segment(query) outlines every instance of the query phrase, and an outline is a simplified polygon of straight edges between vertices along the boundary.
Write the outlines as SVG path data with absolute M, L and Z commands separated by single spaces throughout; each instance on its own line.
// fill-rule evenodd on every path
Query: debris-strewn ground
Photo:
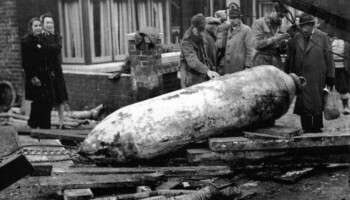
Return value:
M 250 199 L 258 200 L 262 199 L 277 200 L 326 200 L 346 200 L 350 199 L 349 176 L 350 174 L 348 168 L 343 170 L 321 172 L 310 177 L 302 180 L 295 184 L 289 185 L 283 184 L 279 184 L 275 182 L 259 182 L 256 188 L 258 193 Z M 325 130 L 340 131 L 350 132 L 350 116 L 341 115 L 339 119 L 328 121 L 324 121 Z M 300 127 L 300 124 L 298 116 L 293 114 L 293 109 L 292 106 L 288 113 L 276 122 L 278 124 L 295 127 L 295 126 Z

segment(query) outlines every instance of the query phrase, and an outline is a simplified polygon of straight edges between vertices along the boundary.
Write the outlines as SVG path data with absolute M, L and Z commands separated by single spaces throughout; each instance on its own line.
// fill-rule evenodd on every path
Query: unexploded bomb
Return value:
M 220 134 L 221 130 L 231 128 L 241 128 L 255 123 L 279 118 L 287 112 L 297 90 L 302 84 L 297 76 L 287 74 L 275 67 L 266 65 L 256 67 L 236 73 L 228 75 L 190 87 L 169 93 L 124 107 L 112 113 L 92 130 L 80 147 L 80 152 L 90 155 L 104 154 L 112 157 L 121 162 L 140 159 L 150 159 L 173 151 L 195 141 L 215 135 Z

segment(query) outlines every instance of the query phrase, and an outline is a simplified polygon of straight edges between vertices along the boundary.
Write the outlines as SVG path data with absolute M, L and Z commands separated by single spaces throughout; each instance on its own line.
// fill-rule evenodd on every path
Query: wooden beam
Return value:
M 276 140 L 257 140 L 243 139 L 239 137 L 217 138 L 213 138 L 209 140 L 209 146 L 212 151 L 220 152 L 225 151 L 259 151 L 282 150 L 301 149 L 324 148 L 331 148 L 346 147 L 350 147 L 350 133 L 321 133 L 319 134 L 305 134 L 301 136 L 294 137 L 290 140 L 286 139 Z
M 106 197 L 98 198 L 94 198 L 94 200 L 129 200 L 133 199 L 134 200 L 143 199 L 156 196 L 164 196 L 168 197 L 180 195 L 189 194 L 196 192 L 196 190 L 155 190 L 157 191 L 144 192 L 129 194 L 124 194 Z
M 180 167 L 146 167 L 124 168 L 98 167 L 89 168 L 87 167 L 74 167 L 66 169 L 64 168 L 53 168 L 53 175 L 71 174 L 100 175 L 120 175 L 131 174 L 133 175 L 149 173 L 159 173 L 164 174 L 165 177 L 192 177 L 199 176 L 203 177 L 218 176 L 225 176 L 233 173 L 229 166 L 182 166 Z
M 70 140 L 82 142 L 86 137 L 90 130 L 67 130 L 43 129 L 32 129 L 30 132 L 31 137 L 39 139 L 51 139 Z
M 50 189 L 54 188 L 57 190 L 73 189 L 94 188 L 114 188 L 135 187 L 139 185 L 152 185 L 158 181 L 163 177 L 163 174 L 157 173 L 149 173 L 145 174 L 119 174 L 115 175 L 111 174 L 107 175 L 89 175 L 73 174 L 69 174 L 58 176 L 43 177 L 39 177 L 39 186 L 43 188 Z
M 281 136 L 277 136 L 268 134 L 261 133 L 251 132 L 243 132 L 244 136 L 250 139 L 257 139 L 272 140 L 283 139 L 285 138 Z
M 270 135 L 278 137 L 289 138 L 301 135 L 302 132 L 300 128 L 289 127 L 274 125 L 276 126 L 265 128 L 263 128 L 257 129 L 251 132 L 257 133 Z
M 0 191 L 5 188 L 9 186 L 18 180 L 24 177 L 29 174 L 33 171 L 33 168 L 26 158 L 26 157 L 20 154 L 15 154 L 3 160 L 0 160 Z
M 89 189 L 71 189 L 69 190 L 65 190 L 63 194 L 64 198 L 64 200 L 91 200 L 89 199 L 93 198 L 93 194 L 91 190 Z
M 271 152 L 267 151 L 265 152 L 257 151 L 235 152 L 215 152 L 211 151 L 208 149 L 188 149 L 187 152 L 187 156 L 190 163 L 215 163 L 220 162 L 227 163 L 238 162 L 241 160 L 257 160 L 274 157 L 278 156 L 282 156 L 286 154 L 286 152 Z

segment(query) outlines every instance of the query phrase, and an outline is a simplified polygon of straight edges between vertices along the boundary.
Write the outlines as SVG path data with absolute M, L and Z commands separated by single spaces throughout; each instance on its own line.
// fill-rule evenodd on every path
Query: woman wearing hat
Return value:
M 332 87 L 334 84 L 334 63 L 330 51 L 331 47 L 329 39 L 325 33 L 315 28 L 316 20 L 310 15 L 302 13 L 299 24 L 301 31 L 296 33 L 294 37 L 290 41 L 288 51 L 287 68 L 287 72 L 291 72 L 304 77 L 307 83 L 301 92 L 297 96 L 294 113 L 300 115 L 301 123 L 304 132 L 321 132 L 321 128 L 323 128 L 323 90 L 325 86 Z

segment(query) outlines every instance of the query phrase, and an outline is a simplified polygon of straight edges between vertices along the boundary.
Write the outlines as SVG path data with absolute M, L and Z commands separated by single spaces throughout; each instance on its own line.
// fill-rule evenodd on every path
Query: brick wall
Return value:
M 134 102 L 134 94 L 132 89 L 132 85 L 131 76 L 124 73 L 119 79 L 115 80 L 108 79 L 108 74 L 104 74 L 68 73 L 64 73 L 69 99 L 69 105 L 72 110 L 82 110 L 94 108 L 100 104 L 104 104 L 106 106 L 107 112 L 111 112 L 123 106 L 128 105 Z
M 72 73 L 66 72 L 64 74 L 69 97 L 69 105 L 72 110 L 81 110 L 90 109 L 100 104 L 104 104 L 107 108 L 108 113 L 117 109 L 135 102 L 143 100 L 169 92 L 180 89 L 180 81 L 177 76 L 177 72 L 179 69 L 179 60 L 163 63 L 162 64 L 161 57 L 160 40 L 157 41 L 157 48 L 150 50 L 137 50 L 135 44 L 135 40 L 129 36 L 129 53 L 131 61 L 131 74 L 123 74 L 118 80 L 112 80 L 108 78 L 110 74 L 106 73 L 92 73 L 76 72 Z
M 24 85 L 23 80 L 24 76 L 21 64 L 21 59 L 20 38 L 18 34 L 18 27 L 16 15 L 16 0 L 0 0 L 0 80 L 7 80 L 11 82 L 14 86 L 18 94 L 22 96 L 23 92 Z

